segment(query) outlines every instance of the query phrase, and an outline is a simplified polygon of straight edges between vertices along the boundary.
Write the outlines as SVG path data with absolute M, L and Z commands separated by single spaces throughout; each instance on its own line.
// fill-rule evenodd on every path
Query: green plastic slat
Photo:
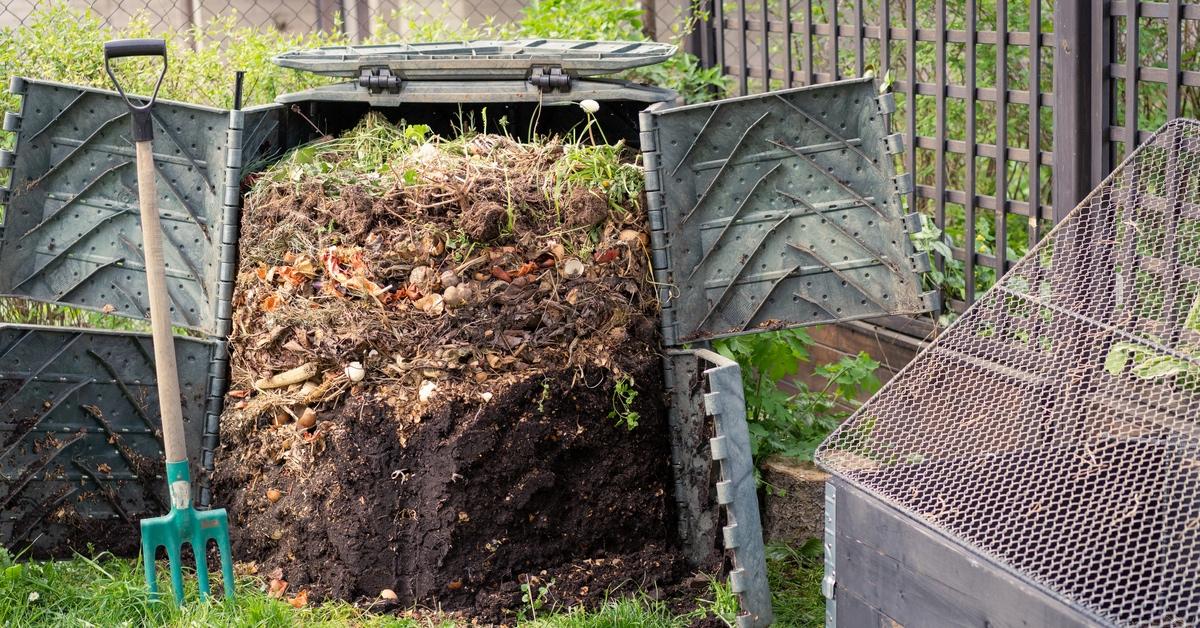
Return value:
M 126 531 L 136 542 L 138 518 L 163 512 L 167 501 L 163 474 L 161 431 L 152 348 L 148 334 L 0 324 L 0 543 L 12 550 L 23 550 L 31 543 L 36 554 L 68 551 L 67 538 L 87 538 L 71 531 L 96 520 Z M 218 343 L 178 337 L 176 341 L 186 433 L 192 465 L 199 473 L 215 442 L 215 425 L 206 425 L 205 411 L 209 399 L 208 374 Z M 95 538 L 100 549 L 114 539 Z
M 14 79 L 13 91 L 23 97 L 21 111 L 14 115 L 16 137 L 11 181 L 0 245 L 0 294 L 68 304 L 140 318 L 148 317 L 134 161 L 127 107 L 114 92 L 43 81 Z M 223 235 L 236 222 L 240 200 L 227 189 L 238 190 L 242 158 L 255 159 L 271 142 L 273 136 L 255 135 L 251 143 L 230 147 L 231 117 L 229 111 L 160 100 L 154 111 L 156 136 L 154 148 L 173 324 L 219 336 L 220 264 L 237 253 Z M 278 105 L 243 114 L 257 129 L 277 127 Z

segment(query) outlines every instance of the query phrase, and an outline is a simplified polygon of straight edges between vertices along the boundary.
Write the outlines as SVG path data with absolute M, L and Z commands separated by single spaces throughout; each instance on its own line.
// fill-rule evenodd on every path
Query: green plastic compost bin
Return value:
M 589 120 L 580 101 L 596 101 L 597 139 L 643 150 L 654 275 L 663 305 L 664 366 L 672 407 L 672 446 L 681 545 L 697 565 L 727 549 L 732 553 L 731 584 L 741 603 L 739 626 L 762 626 L 772 621 L 739 366 L 702 348 L 710 338 L 820 323 L 928 311 L 938 304 L 920 285 L 929 258 L 914 251 L 908 236 L 920 223 L 903 212 L 900 198 L 912 188 L 911 176 L 894 173 L 901 137 L 888 132 L 894 101 L 868 78 L 681 107 L 674 92 L 605 76 L 670 58 L 675 47 L 659 43 L 529 40 L 324 48 L 290 52 L 275 58 L 280 65 L 345 81 L 279 97 L 275 103 L 235 112 L 161 100 L 155 111 L 155 146 L 173 323 L 194 333 L 177 339 L 188 436 L 195 478 L 211 472 L 228 372 L 227 348 L 244 177 L 295 146 L 349 129 L 371 110 L 451 136 L 466 128 L 514 135 L 574 132 Z M 0 324 L 0 542 L 15 550 L 31 545 L 36 555 L 79 548 L 83 542 L 119 552 L 136 552 L 136 520 L 164 510 L 154 378 L 146 334 Z M 10 91 L 22 97 L 20 110 L 4 115 L 4 130 L 16 134 L 15 149 L 0 153 L 0 167 L 12 169 L 0 239 L 0 294 L 147 318 L 128 112 L 115 92 L 13 77 Z M 212 495 L 202 488 L 197 507 L 208 507 Z

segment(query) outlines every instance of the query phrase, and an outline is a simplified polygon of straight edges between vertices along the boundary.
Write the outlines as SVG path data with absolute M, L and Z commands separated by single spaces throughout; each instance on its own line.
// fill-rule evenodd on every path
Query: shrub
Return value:
M 524 10 L 510 35 L 518 37 L 539 37 L 572 39 L 649 40 L 644 34 L 643 12 L 639 1 L 633 0 L 534 0 Z M 719 68 L 702 68 L 694 55 L 680 52 L 664 63 L 632 70 L 624 74 L 627 79 L 654 84 L 677 90 L 687 103 L 701 102 L 725 95 L 730 84 Z M 697 19 L 704 16 L 694 2 L 688 9 L 688 17 L 673 35 L 677 46 L 694 26 Z
M 162 36 L 166 40 L 171 70 L 164 81 L 161 97 L 217 107 L 232 106 L 233 71 L 239 69 L 247 71 L 244 100 L 247 105 L 271 102 L 277 94 L 305 89 L 331 80 L 318 75 L 282 68 L 270 62 L 272 56 L 290 49 L 349 43 L 341 33 L 288 34 L 272 30 L 237 26 L 237 16 L 232 14 L 211 21 L 202 28 L 182 32 L 153 33 L 144 15 L 135 16 L 127 28 L 119 30 L 110 28 L 93 12 L 74 9 L 63 4 L 51 3 L 32 13 L 22 26 L 0 29 L 0 75 L 40 78 L 93 87 L 110 88 L 112 83 L 104 71 L 101 49 L 104 42 L 114 38 Z M 120 75 L 131 93 L 149 94 L 157 75 L 152 60 L 127 60 L 131 67 Z M 7 108 L 13 108 L 17 103 L 5 94 Z
M 813 390 L 803 383 L 792 379 L 810 358 L 808 347 L 814 342 L 803 329 L 759 333 L 717 340 L 712 344 L 717 352 L 741 364 L 752 449 L 756 459 L 779 455 L 797 459 L 810 459 L 816 447 L 832 429 L 848 416 L 849 409 L 858 405 L 857 397 L 875 392 L 881 384 L 874 373 L 880 364 L 865 353 L 841 358 L 838 362 L 815 366 L 814 373 L 827 381 L 820 390 Z

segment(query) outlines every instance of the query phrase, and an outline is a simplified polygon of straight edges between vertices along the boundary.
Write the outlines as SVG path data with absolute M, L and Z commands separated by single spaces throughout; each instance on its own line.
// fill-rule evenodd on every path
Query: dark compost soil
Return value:
M 374 598 L 382 589 L 394 589 L 402 604 L 418 603 L 452 610 L 472 609 L 471 616 L 495 622 L 522 605 L 520 585 L 531 574 L 549 587 L 550 601 L 567 604 L 600 600 L 615 587 L 631 590 L 677 581 L 687 568 L 671 549 L 670 474 L 663 410 L 650 394 L 637 408 L 643 415 L 639 427 L 631 432 L 607 419 L 612 386 L 588 387 L 588 382 L 605 382 L 607 373 L 594 369 L 551 373 L 514 384 L 488 403 L 451 402 L 432 410 L 402 448 L 388 406 L 370 394 L 351 399 L 340 408 L 325 439 L 325 449 L 301 484 L 294 481 L 282 466 L 255 470 L 223 464 L 216 491 L 234 515 L 236 556 L 258 557 L 263 569 L 281 568 L 289 584 L 341 599 Z M 651 389 L 658 384 L 659 364 L 653 354 L 645 351 L 632 372 Z M 280 501 L 270 504 L 264 491 L 283 486 Z

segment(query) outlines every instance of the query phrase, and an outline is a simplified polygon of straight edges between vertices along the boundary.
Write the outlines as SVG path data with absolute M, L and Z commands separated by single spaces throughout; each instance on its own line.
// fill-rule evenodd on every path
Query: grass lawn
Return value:
M 236 603 L 189 604 L 178 608 L 172 601 L 152 602 L 146 594 L 140 564 L 135 560 L 116 558 L 102 554 L 94 558 L 80 556 L 68 561 L 41 562 L 15 561 L 0 548 L 0 626 L 144 626 L 335 626 L 408 627 L 453 626 L 454 622 L 429 613 L 414 613 L 414 618 L 403 618 L 337 602 L 298 608 L 268 596 L 260 579 L 253 577 L 238 579 Z M 814 627 L 823 625 L 824 602 L 820 595 L 821 559 L 808 547 L 797 550 L 775 545 L 770 548 L 769 571 L 779 626 Z M 521 625 L 546 628 L 672 628 L 689 626 L 698 614 L 674 615 L 663 604 L 644 597 L 625 597 L 592 611 L 527 608 Z M 707 611 L 732 622 L 736 606 L 726 587 L 715 584 L 709 596 L 698 601 L 701 612 Z M 187 578 L 187 586 L 195 587 L 195 578 Z M 190 600 L 195 598 L 194 589 L 188 592 Z

